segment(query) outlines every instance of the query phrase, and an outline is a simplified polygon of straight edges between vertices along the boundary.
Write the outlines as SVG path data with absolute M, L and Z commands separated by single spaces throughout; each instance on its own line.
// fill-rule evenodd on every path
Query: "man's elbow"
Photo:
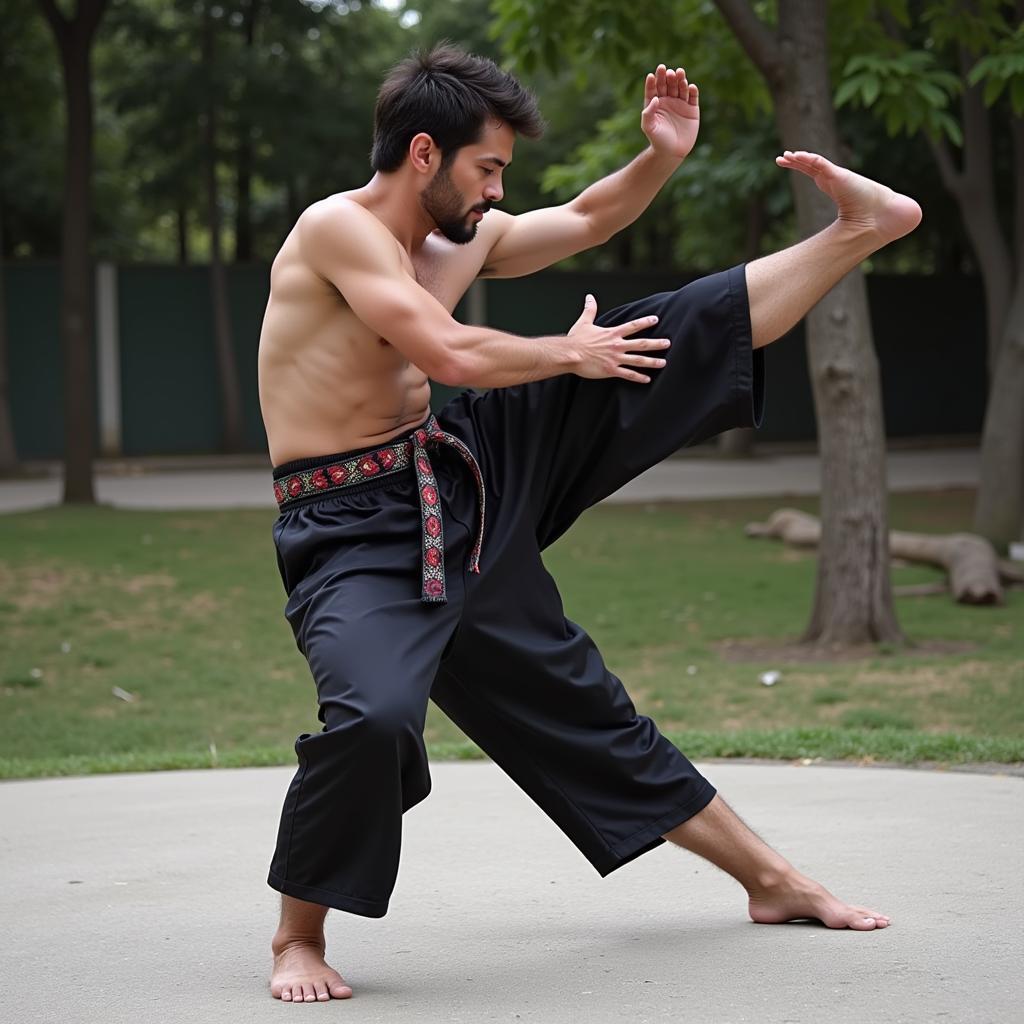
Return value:
M 453 352 L 448 352 L 434 360 L 428 374 L 431 379 L 439 384 L 450 387 L 469 387 L 469 368 L 465 359 Z

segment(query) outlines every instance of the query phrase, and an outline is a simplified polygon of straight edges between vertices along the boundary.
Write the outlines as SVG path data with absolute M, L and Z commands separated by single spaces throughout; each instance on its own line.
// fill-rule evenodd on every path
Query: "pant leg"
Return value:
M 439 413 L 440 421 L 474 448 L 498 503 L 510 496 L 525 503 L 534 519 L 538 541 L 542 549 L 564 533 L 580 513 L 683 446 L 695 444 L 731 427 L 758 425 L 763 407 L 763 350 L 753 351 L 745 273 L 743 265 L 696 280 L 680 289 L 640 299 L 601 316 L 597 323 L 608 326 L 651 314 L 659 315 L 659 323 L 643 335 L 670 338 L 673 346 L 663 353 L 668 365 L 650 372 L 651 384 L 639 384 L 618 379 L 588 380 L 569 374 L 521 386 L 459 395 Z
M 638 715 L 620 680 L 608 670 L 588 634 L 565 617 L 556 586 L 544 568 L 539 552 L 565 532 L 580 513 L 671 453 L 732 427 L 758 424 L 763 402 L 763 351 L 753 352 L 744 267 L 740 266 L 613 310 L 598 320 L 606 326 L 656 312 L 660 323 L 647 334 L 672 338 L 666 367 L 652 372 L 652 383 L 643 385 L 617 379 L 593 381 L 567 375 L 518 387 L 458 395 L 438 414 L 443 426 L 462 437 L 479 458 L 487 486 L 488 516 L 479 577 L 470 579 L 465 613 L 451 655 L 441 665 L 431 699 L 535 800 L 603 875 L 662 842 L 661 836 L 705 807 L 716 791 L 645 716 Z
M 429 692 L 442 655 L 456 628 L 463 604 L 463 573 L 470 546 L 468 530 L 452 517 L 445 523 L 449 603 L 426 605 L 420 601 L 420 515 L 413 477 L 385 489 L 330 499 L 284 513 L 274 532 L 288 596 L 286 614 L 315 679 L 322 732 L 298 736 L 295 746 L 299 765 L 286 796 L 268 883 L 286 895 L 369 917 L 384 916 L 398 875 L 403 813 L 430 793 L 430 775 L 422 735 Z M 438 479 L 444 497 L 450 481 Z
M 565 618 L 555 583 L 543 568 L 534 537 L 524 528 L 518 551 L 512 544 L 500 560 L 491 559 L 478 584 L 473 584 L 451 654 L 443 661 L 430 698 L 534 800 L 602 876 L 663 843 L 662 835 L 704 809 L 716 790 L 646 716 L 638 715 L 619 678 L 609 671 L 592 640 L 581 627 Z

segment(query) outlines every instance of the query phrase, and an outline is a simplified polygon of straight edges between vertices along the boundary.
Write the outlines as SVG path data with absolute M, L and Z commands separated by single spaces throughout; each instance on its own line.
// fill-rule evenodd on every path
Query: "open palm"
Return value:
M 644 104 L 641 121 L 642 128 L 655 151 L 681 159 L 688 155 L 696 141 L 699 125 L 699 91 L 696 85 L 688 82 L 683 68 L 667 69 L 665 65 L 659 65 L 655 73 L 649 73 L 646 78 Z

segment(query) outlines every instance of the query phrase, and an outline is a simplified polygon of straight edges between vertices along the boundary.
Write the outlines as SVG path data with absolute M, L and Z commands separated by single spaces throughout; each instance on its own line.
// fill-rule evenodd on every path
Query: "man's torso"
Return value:
M 262 328 L 259 352 L 259 384 L 260 402 L 273 464 L 382 444 L 421 423 L 429 414 L 430 387 L 427 375 L 358 319 L 338 290 L 303 261 L 295 228 L 291 230 L 276 258 L 271 270 L 271 292 Z M 405 270 L 451 312 L 480 271 L 493 241 L 485 217 L 474 241 L 457 246 L 434 232 L 411 258 L 395 239 Z M 347 202 L 342 196 L 332 196 L 323 203 Z

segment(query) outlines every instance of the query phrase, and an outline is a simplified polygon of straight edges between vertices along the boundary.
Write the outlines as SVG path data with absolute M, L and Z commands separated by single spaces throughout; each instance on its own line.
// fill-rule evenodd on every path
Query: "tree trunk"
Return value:
M 1000 225 L 995 196 L 990 113 L 983 101 L 983 83 L 965 88 L 962 104 L 964 140 L 962 169 L 957 171 L 947 145 L 943 140 L 928 140 L 944 185 L 956 202 L 982 278 L 986 302 L 987 344 L 987 364 L 991 381 L 995 372 L 1004 319 L 1009 308 L 1013 274 L 1009 249 Z M 964 80 L 974 59 L 961 50 L 959 62 Z
M 1024 118 L 1011 116 L 1012 166 L 1015 173 L 1015 222 L 1013 232 L 1013 258 L 1016 265 L 1012 294 L 1002 324 L 990 386 L 981 444 L 981 470 L 974 520 L 974 529 L 1000 547 L 1024 535 L 1024 180 Z
M 93 340 L 94 310 L 94 281 L 91 260 L 92 165 L 93 161 L 93 107 L 91 83 L 91 49 L 95 32 L 108 0 L 78 0 L 71 19 L 64 17 L 53 0 L 39 0 L 40 8 L 50 24 L 60 52 L 66 103 L 66 162 L 62 228 L 60 324 L 64 381 L 64 503 L 95 503 L 92 466 L 95 448 L 96 397 Z
M 286 207 L 288 215 L 288 222 L 285 234 L 287 234 L 298 218 L 302 211 L 300 189 L 298 181 L 293 175 L 289 175 L 285 185 L 285 189 Z
M 956 201 L 982 277 L 986 303 L 989 391 L 981 445 L 981 472 L 974 518 L 974 529 L 997 545 L 1004 545 L 1022 533 L 1024 520 L 1024 299 L 1024 118 L 1008 113 L 1015 187 L 1015 221 L 1009 243 L 999 222 L 991 132 L 991 112 L 983 102 L 983 83 L 965 88 L 961 108 L 964 134 L 963 165 L 957 169 L 949 147 L 943 139 L 928 140 L 945 188 Z M 976 57 L 961 49 L 959 55 L 961 75 L 965 79 Z M 1018 11 L 1024 16 L 1024 3 L 1018 2 Z
M 176 207 L 176 226 L 178 257 L 178 263 L 183 266 L 187 264 L 189 259 L 188 244 L 188 206 L 184 195 L 179 195 Z
M 1001 548 L 1022 535 L 1022 511 L 1024 507 L 1024 259 L 1018 257 L 1022 265 L 1017 281 L 989 392 L 982 435 L 980 477 L 974 520 L 975 530 Z
M 808 349 L 823 471 L 821 495 L 823 539 L 813 612 L 803 642 L 830 645 L 905 641 L 896 619 L 889 574 L 885 466 L 885 440 L 877 361 L 873 350 L 864 279 L 859 270 L 849 274 L 808 314 Z M 838 157 L 839 146 L 829 76 L 826 6 L 817 0 L 778 0 L 778 33 L 759 17 L 749 0 L 715 0 L 718 7 L 774 95 L 777 127 L 784 148 L 814 150 L 828 157 Z M 802 175 L 792 174 L 800 234 L 815 234 L 835 218 L 832 203 Z
M 822 540 L 813 610 L 802 641 L 829 646 L 875 642 L 900 643 L 905 641 L 896 618 L 889 571 L 885 437 L 878 365 L 874 351 L 865 282 L 860 268 L 851 272 L 810 311 L 807 318 L 808 353 L 822 467 L 821 496 Z M 810 150 L 837 160 L 839 145 L 829 78 L 825 6 L 814 0 L 782 0 L 779 7 L 779 33 L 786 71 L 775 101 L 776 119 L 783 148 Z M 823 229 L 835 219 L 834 204 L 805 177 L 794 173 L 792 179 L 800 234 L 806 237 Z
M 258 17 L 261 9 L 261 0 L 248 0 L 243 12 L 246 47 L 245 84 L 240 110 L 238 129 L 236 180 L 237 203 L 236 208 L 234 262 L 252 260 L 251 192 L 252 170 L 252 129 L 249 119 L 251 107 L 249 80 L 253 72 L 252 61 Z
M 13 472 L 17 467 L 18 461 L 9 402 L 9 382 L 7 352 L 7 323 L 4 284 L 2 207 L 0 207 L 0 475 Z
M 226 277 L 221 248 L 219 198 L 217 178 L 217 110 L 214 77 L 214 29 L 209 2 L 203 9 L 203 61 L 206 74 L 206 106 L 203 124 L 205 147 L 205 179 L 210 241 L 210 280 L 214 325 L 215 348 L 221 391 L 222 413 L 222 445 L 225 451 L 238 451 L 242 448 L 243 430 L 241 396 L 231 326 Z

